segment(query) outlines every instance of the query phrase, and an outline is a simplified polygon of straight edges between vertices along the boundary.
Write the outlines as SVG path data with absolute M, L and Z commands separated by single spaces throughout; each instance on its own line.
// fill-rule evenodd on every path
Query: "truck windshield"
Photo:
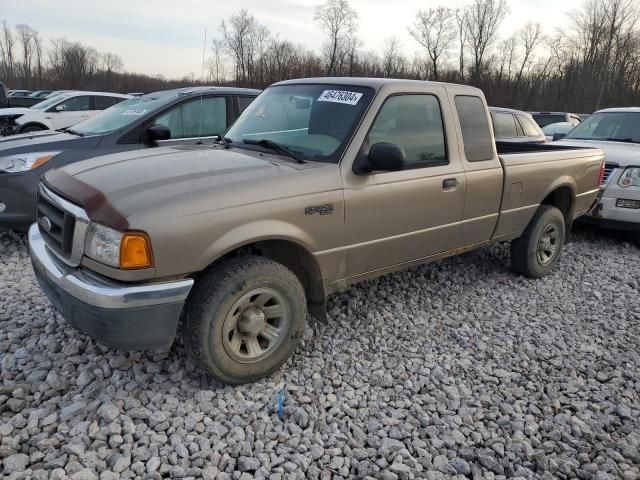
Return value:
M 257 143 L 262 140 L 274 142 L 292 153 L 299 159 L 334 163 L 338 162 L 354 130 L 373 97 L 373 89 L 346 85 L 291 84 L 271 87 L 266 90 L 244 111 L 225 136 L 234 146 L 251 149 L 264 149 Z
M 565 138 L 572 139 L 602 141 L 615 141 L 631 143 L 640 143 L 640 112 L 600 112 L 592 115 L 570 132 Z
M 73 130 L 84 135 L 99 135 L 108 133 L 117 130 L 135 122 L 141 118 L 158 109 L 175 99 L 175 96 L 167 95 L 168 96 L 154 97 L 148 96 L 129 99 L 110 107 L 88 119 L 73 126 Z

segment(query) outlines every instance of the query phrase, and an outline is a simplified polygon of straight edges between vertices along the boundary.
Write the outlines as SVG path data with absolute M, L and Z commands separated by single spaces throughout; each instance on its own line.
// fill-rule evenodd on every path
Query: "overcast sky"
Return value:
M 114 52 L 122 58 L 126 70 L 151 74 L 162 74 L 168 77 L 181 77 L 191 73 L 200 76 L 204 28 L 208 30 L 208 39 L 220 35 L 220 22 L 241 8 L 249 10 L 263 24 L 280 37 L 316 49 L 321 46 L 323 39 L 313 20 L 314 8 L 321 0 L 112 0 L 96 2 L 92 0 L 0 0 L 0 20 L 5 19 L 11 24 L 27 23 L 40 32 L 46 39 L 61 37 L 85 43 L 102 52 Z M 444 4 L 453 7 L 463 4 L 463 0 L 350 0 L 359 15 L 359 36 L 363 41 L 365 50 L 381 50 L 385 37 L 396 35 L 400 39 L 407 55 L 411 57 L 418 47 L 407 33 L 407 26 L 413 21 L 416 10 Z M 529 21 L 539 21 L 548 30 L 566 27 L 568 16 L 584 0 L 507 0 L 511 12 L 504 24 L 501 33 L 506 36 Z

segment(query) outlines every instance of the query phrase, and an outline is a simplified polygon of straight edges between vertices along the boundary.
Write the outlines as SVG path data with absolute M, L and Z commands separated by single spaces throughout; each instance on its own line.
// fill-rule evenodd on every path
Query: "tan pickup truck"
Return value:
M 495 143 L 483 92 L 472 87 L 425 82 L 381 79 L 327 78 L 286 81 L 267 88 L 244 112 L 216 146 L 167 147 L 116 154 L 73 164 L 47 173 L 39 190 L 37 221 L 29 231 L 30 250 L 37 279 L 52 302 L 73 325 L 107 345 L 127 350 L 170 346 L 179 330 L 188 351 L 208 372 L 228 383 L 250 382 L 277 369 L 293 353 L 309 312 L 323 318 L 325 297 L 350 284 L 408 266 L 433 261 L 496 242 L 511 241 L 511 263 L 515 272 L 534 278 L 548 274 L 556 264 L 574 219 L 586 213 L 595 202 L 603 166 L 603 153 L 596 149 Z

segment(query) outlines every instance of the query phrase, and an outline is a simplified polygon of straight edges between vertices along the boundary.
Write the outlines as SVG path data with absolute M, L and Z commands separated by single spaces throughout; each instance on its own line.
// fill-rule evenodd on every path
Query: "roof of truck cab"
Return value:
M 258 95 L 262 90 L 254 89 L 231 87 L 205 86 L 200 87 L 186 87 L 159 91 L 147 93 L 141 96 L 150 97 L 181 96 L 210 93 L 215 93 L 223 95 L 228 94 L 242 95 L 240 94 Z
M 433 85 L 448 86 L 467 89 L 471 91 L 481 92 L 481 90 L 475 87 L 459 84 L 439 82 L 415 80 L 384 78 L 354 77 L 317 77 L 313 78 L 307 78 L 287 80 L 276 83 L 271 86 L 299 84 L 321 84 L 344 85 L 370 87 L 378 90 L 387 85 L 402 86 L 409 88 L 421 85 Z
M 611 108 L 600 110 L 594 113 L 611 113 L 615 112 L 626 113 L 639 113 L 640 111 L 640 107 L 619 107 L 615 108 Z
M 500 107 L 496 107 L 490 106 L 488 107 L 491 112 L 498 113 L 505 113 L 518 114 L 523 115 L 527 117 L 532 117 L 532 115 L 528 112 L 523 111 L 514 109 Z

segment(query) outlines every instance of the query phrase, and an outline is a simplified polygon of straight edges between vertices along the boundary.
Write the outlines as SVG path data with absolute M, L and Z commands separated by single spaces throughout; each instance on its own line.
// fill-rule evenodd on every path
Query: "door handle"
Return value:
M 455 190 L 460 182 L 457 178 L 451 178 L 443 180 L 443 190 Z

